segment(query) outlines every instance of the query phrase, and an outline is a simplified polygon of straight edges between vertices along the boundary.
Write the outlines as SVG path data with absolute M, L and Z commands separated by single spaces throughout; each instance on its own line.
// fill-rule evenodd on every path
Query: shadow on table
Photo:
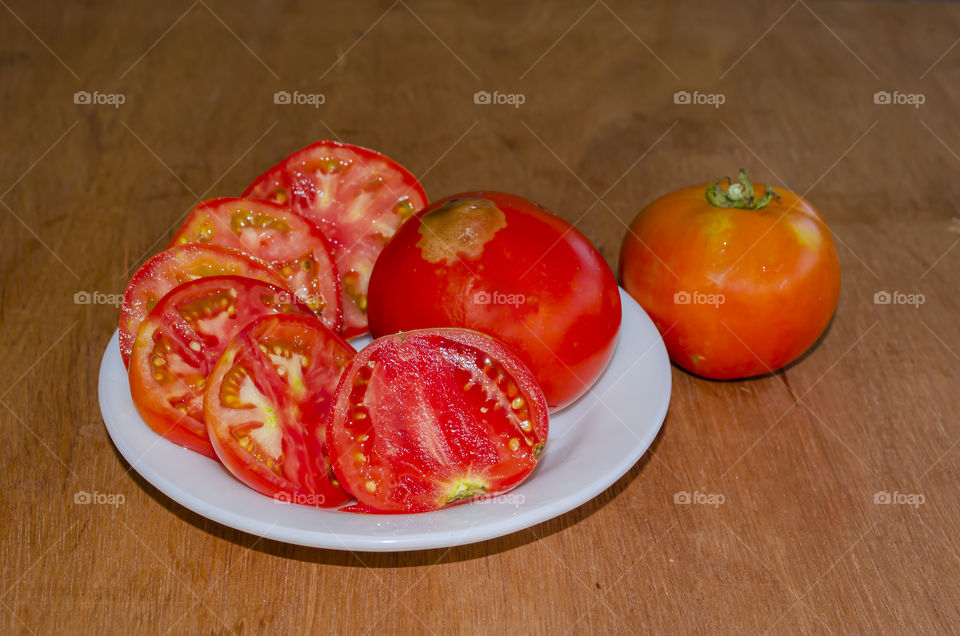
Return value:
M 659 434 L 638 462 L 620 479 L 598 496 L 577 508 L 555 518 L 505 536 L 477 543 L 453 547 L 404 552 L 351 552 L 298 546 L 260 537 L 231 528 L 206 518 L 178 504 L 153 486 L 135 471 L 112 445 L 113 452 L 137 485 L 170 512 L 191 525 L 222 540 L 229 541 L 240 546 L 273 556 L 318 564 L 365 568 L 386 568 L 411 567 L 467 561 L 510 551 L 572 527 L 595 513 L 618 497 L 644 469 L 657 449 L 664 430 L 669 423 L 669 411 Z

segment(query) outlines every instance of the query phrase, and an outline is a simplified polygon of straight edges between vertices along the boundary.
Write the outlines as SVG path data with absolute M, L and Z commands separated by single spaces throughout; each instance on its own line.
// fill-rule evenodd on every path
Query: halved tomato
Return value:
M 209 377 L 204 400 L 204 415 L 210 440 L 217 455 L 234 476 L 254 490 L 282 501 L 325 507 L 335 506 L 349 500 L 349 495 L 342 489 L 330 470 L 324 454 L 324 421 L 341 373 L 355 355 L 353 348 L 315 318 L 286 314 L 277 314 L 257 319 L 241 331 L 229 344 Z
M 141 323 L 161 298 L 178 285 L 188 281 L 210 276 L 225 275 L 236 275 L 263 281 L 285 288 L 286 283 L 263 262 L 242 253 L 217 246 L 188 244 L 163 251 L 148 259 L 132 277 L 124 293 L 119 324 L 119 343 L 124 363 L 129 367 L 130 354 Z
M 342 325 L 342 304 L 339 280 L 332 251 L 324 234 L 317 225 L 285 207 L 269 202 L 231 197 L 210 200 L 199 204 L 192 210 L 168 247 L 192 243 L 211 244 L 239 250 L 264 261 L 287 282 L 287 286 L 332 330 L 339 331 Z
M 367 285 L 374 263 L 386 242 L 403 222 L 423 207 L 428 200 L 423 188 L 411 173 L 388 157 L 367 148 L 331 141 L 323 140 L 294 153 L 259 177 L 245 192 L 243 196 L 272 201 L 289 207 L 319 225 L 333 245 L 341 278 L 344 312 L 344 336 L 351 337 L 366 332 Z
M 327 428 L 327 451 L 336 476 L 361 504 L 353 510 L 371 512 L 423 512 L 508 491 L 527 477 L 537 464 L 548 435 L 548 414 L 545 399 L 531 372 L 509 350 L 487 335 L 462 329 L 432 329 L 407 332 L 380 338 L 362 350 L 344 372 L 337 389 Z
M 130 359 L 129 378 L 133 400 L 140 414 L 155 432 L 180 445 L 215 459 L 203 422 L 203 395 L 208 376 L 232 337 L 255 318 L 272 313 L 294 313 L 312 317 L 310 309 L 287 291 L 271 284 L 236 276 L 213 276 L 185 283 L 175 288 L 161 299 L 142 323 Z

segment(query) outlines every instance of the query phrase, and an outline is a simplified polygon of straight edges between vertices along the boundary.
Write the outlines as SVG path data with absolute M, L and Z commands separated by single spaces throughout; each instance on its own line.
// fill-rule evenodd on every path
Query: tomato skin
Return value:
M 202 426 L 196 427 L 197 421 L 187 415 L 182 415 L 183 421 L 165 412 L 160 406 L 154 407 L 155 397 L 147 388 L 147 383 L 142 380 L 142 376 L 131 369 L 130 374 L 132 398 L 139 414 L 154 432 L 177 445 L 188 449 L 215 460 L 217 459 L 216 455 Z
M 331 247 L 326 237 L 317 225 L 285 207 L 270 202 L 234 197 L 223 197 L 199 203 L 189 214 L 167 248 L 190 243 L 217 245 L 245 253 L 266 263 L 284 280 L 289 288 L 314 311 L 329 328 L 339 332 L 342 326 L 342 304 L 339 276 Z
M 624 288 L 646 310 L 662 334 L 672 362 L 694 374 L 711 379 L 746 378 L 773 372 L 797 359 L 814 344 L 828 326 L 838 302 L 842 276 L 832 235 L 824 221 L 808 201 L 785 189 L 773 188 L 780 198 L 757 210 L 716 207 L 706 199 L 706 183 L 673 192 L 649 204 L 633 221 L 623 243 L 619 271 Z M 763 191 L 766 185 L 755 184 L 756 191 Z
M 130 357 L 129 379 L 133 401 L 140 415 L 155 432 L 175 443 L 215 459 L 216 455 L 209 441 L 202 415 L 203 385 L 230 339 L 249 322 L 262 315 L 285 311 L 312 317 L 312 311 L 284 289 L 261 281 L 235 276 L 214 276 L 194 280 L 178 286 L 165 295 L 142 323 Z
M 267 282 L 286 289 L 286 283 L 264 263 L 248 255 L 215 245 L 188 244 L 165 250 L 148 259 L 133 275 L 127 286 L 122 303 L 119 324 L 119 344 L 124 364 L 129 367 L 130 354 L 141 323 L 160 299 L 179 284 L 202 277 L 222 275 L 238 275 Z
M 237 479 L 260 493 L 283 501 L 322 507 L 338 506 L 351 499 L 334 478 L 325 461 L 325 421 L 341 371 L 355 355 L 354 349 L 314 317 L 289 314 L 275 314 L 256 319 L 239 332 L 229 343 L 210 375 L 204 397 L 204 417 L 211 444 L 218 458 Z
M 547 404 L 533 375 L 514 354 L 486 334 L 460 329 L 426 329 L 382 337 L 360 351 L 341 376 L 327 420 L 326 439 L 331 465 L 339 480 L 361 503 L 348 509 L 355 512 L 405 513 L 424 512 L 510 491 L 526 479 L 537 464 L 549 432 Z
M 293 153 L 256 179 L 246 190 L 243 196 L 266 200 L 287 206 L 321 227 L 333 246 L 341 278 L 344 318 L 343 335 L 348 338 L 367 332 L 367 287 L 372 268 L 384 244 L 403 222 L 427 203 L 426 194 L 417 179 L 402 166 L 383 154 L 367 148 L 329 140 L 322 140 Z
M 551 409 L 564 408 L 586 392 L 599 376 L 612 355 L 621 318 L 620 300 L 616 280 L 602 256 L 578 230 L 534 203 L 516 195 L 494 192 L 475 192 L 456 195 L 434 202 L 399 229 L 380 255 L 370 281 L 369 315 L 371 332 L 376 337 L 405 330 L 436 327 L 458 327 L 480 331 L 498 338 L 516 353 L 537 377 Z M 459 201 L 486 201 L 480 207 L 493 206 L 469 221 L 470 212 L 461 210 Z M 461 236 L 476 237 L 469 246 L 462 243 Z M 448 245 L 447 258 L 437 259 Z

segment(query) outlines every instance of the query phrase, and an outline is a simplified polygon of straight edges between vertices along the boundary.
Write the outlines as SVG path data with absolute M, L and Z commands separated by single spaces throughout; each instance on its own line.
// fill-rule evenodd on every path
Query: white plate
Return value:
M 176 502 L 201 515 L 242 531 L 279 541 L 313 547 L 359 551 L 401 551 L 454 546 L 490 539 L 524 529 L 572 510 L 603 492 L 634 465 L 653 441 L 666 414 L 671 388 L 671 374 L 666 349 L 654 325 L 636 302 L 621 290 L 624 317 L 613 360 L 592 390 L 578 402 L 551 417 L 548 440 L 542 458 L 532 475 L 512 492 L 488 502 L 474 502 L 428 513 L 404 515 L 364 515 L 277 502 L 244 486 L 215 461 L 179 447 L 155 434 L 141 419 L 131 399 L 127 375 L 120 355 L 117 332 L 110 341 L 102 359 L 99 381 L 99 401 L 108 432 L 121 454 L 145 479 Z M 352 342 L 359 348 L 369 339 Z

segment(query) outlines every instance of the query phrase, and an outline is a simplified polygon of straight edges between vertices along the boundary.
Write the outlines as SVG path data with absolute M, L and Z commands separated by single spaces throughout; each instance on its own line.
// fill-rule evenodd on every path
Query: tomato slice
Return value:
M 344 372 L 335 395 L 326 435 L 330 460 L 337 477 L 361 504 L 350 509 L 369 512 L 424 512 L 511 490 L 530 474 L 538 461 L 548 435 L 548 415 L 545 399 L 531 372 L 509 350 L 487 335 L 460 329 L 432 329 L 412 331 L 380 338 L 362 350 Z
M 332 250 L 324 234 L 317 225 L 285 207 L 269 202 L 232 197 L 209 200 L 199 204 L 190 213 L 168 247 L 190 243 L 213 244 L 242 251 L 264 261 L 287 282 L 287 286 L 320 317 L 321 321 L 332 330 L 339 331 L 342 325 L 342 304 L 339 280 Z
M 173 289 L 160 300 L 141 325 L 130 359 L 129 379 L 134 402 L 143 418 L 155 432 L 180 445 L 216 459 L 203 422 L 203 395 L 208 376 L 232 337 L 243 327 L 259 316 L 276 313 L 291 313 L 312 316 L 311 310 L 286 290 L 271 284 L 239 276 L 212 276 L 185 283 Z
M 427 204 L 426 194 L 416 178 L 407 170 L 384 155 L 362 147 L 323 140 L 294 153 L 263 174 L 245 191 L 244 196 L 272 201 L 287 206 L 318 224 L 333 245 L 341 278 L 344 313 L 344 336 L 350 337 L 367 332 L 367 288 L 373 265 L 384 245 L 402 223 Z
M 354 349 L 316 319 L 289 314 L 277 314 L 257 319 L 242 330 L 229 344 L 209 377 L 204 400 L 204 415 L 210 440 L 217 455 L 235 477 L 258 492 L 285 501 L 324 507 L 337 506 L 350 499 L 330 470 L 324 454 L 324 422 L 341 372 L 355 356 Z
M 124 293 L 119 324 L 119 343 L 124 363 L 128 366 L 133 344 L 142 322 L 160 299 L 175 287 L 190 280 L 217 275 L 237 275 L 260 280 L 286 288 L 286 283 L 262 262 L 242 253 L 217 246 L 189 244 L 164 250 L 146 261 L 132 277 Z

